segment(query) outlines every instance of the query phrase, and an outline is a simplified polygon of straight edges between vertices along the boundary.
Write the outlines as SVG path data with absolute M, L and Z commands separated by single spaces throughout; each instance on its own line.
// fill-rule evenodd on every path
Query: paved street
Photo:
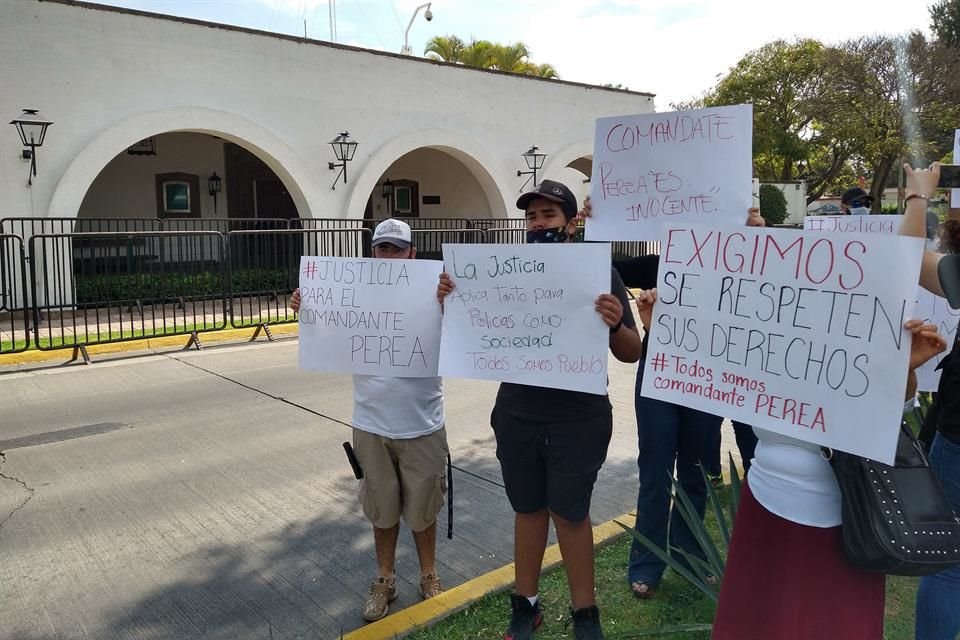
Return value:
M 348 438 L 352 394 L 350 376 L 306 374 L 296 370 L 296 340 L 275 343 L 210 348 L 202 352 L 170 352 L 104 360 L 89 366 L 34 365 L 29 369 L 0 371 L 0 448 L 7 457 L 0 467 L 0 635 L 10 640 L 71 639 L 329 639 L 361 625 L 360 608 L 375 569 L 371 532 L 356 503 L 356 485 L 340 444 Z M 455 539 L 438 541 L 441 577 L 449 587 L 512 561 L 512 515 L 502 490 L 488 420 L 496 384 L 450 379 L 446 384 L 448 428 L 454 463 Z M 596 489 L 592 518 L 600 523 L 630 510 L 636 498 L 636 436 L 633 412 L 634 367 L 611 363 L 611 393 L 617 415 L 614 440 Z M 402 533 L 398 564 L 401 595 L 394 609 L 415 603 L 418 568 L 410 534 Z M 724 445 L 733 446 L 733 436 L 727 431 Z M 447 531 L 445 510 L 439 531 Z

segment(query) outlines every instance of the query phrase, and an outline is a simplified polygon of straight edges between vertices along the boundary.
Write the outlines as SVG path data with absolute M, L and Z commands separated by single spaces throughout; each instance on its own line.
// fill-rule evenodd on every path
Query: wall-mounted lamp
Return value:
M 537 172 L 542 169 L 547 154 L 540 152 L 538 147 L 535 145 L 522 154 L 528 169 L 527 171 L 517 170 L 517 176 L 529 175 L 531 177 L 526 180 L 520 190 L 523 191 L 532 178 L 534 189 L 540 184 L 537 178 Z
M 336 177 L 332 186 L 334 190 L 337 182 L 342 174 L 344 184 L 348 183 L 346 169 L 347 163 L 353 160 L 358 143 L 350 139 L 350 134 L 344 131 L 329 143 L 333 149 L 337 162 L 329 162 L 329 169 L 334 170 L 340 167 L 340 172 Z
M 217 194 L 221 192 L 222 188 L 222 179 L 214 172 L 208 179 L 208 193 L 213 197 L 214 205 L 214 213 L 216 216 L 217 202 Z
M 53 122 L 45 119 L 35 109 L 24 109 L 22 114 L 10 122 L 17 130 L 24 148 L 20 156 L 26 160 L 30 160 L 31 164 L 28 174 L 28 186 L 32 186 L 32 178 L 37 176 L 36 148 L 43 145 L 47 129 Z
M 382 197 L 388 201 L 388 217 L 392 217 L 392 207 L 394 191 L 394 184 L 388 179 L 382 183 L 381 193 Z

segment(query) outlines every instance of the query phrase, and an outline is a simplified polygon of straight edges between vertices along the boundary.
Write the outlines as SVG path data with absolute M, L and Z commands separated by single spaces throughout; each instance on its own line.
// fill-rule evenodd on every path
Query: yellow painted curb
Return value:
M 140 339 L 121 342 L 88 346 L 87 351 L 90 356 L 131 351 L 142 351 L 165 347 L 184 346 L 190 335 L 180 335 Z M 32 349 L 18 353 L 0 355 L 0 366 L 6 366 L 55 360 L 67 360 L 72 353 L 72 346 L 50 350 Z M 226 329 L 217 331 L 199 332 L 201 342 L 205 344 L 218 342 L 250 340 L 256 328 L 245 328 L 243 329 Z M 290 323 L 270 326 L 272 335 L 294 335 L 298 333 L 298 323 Z
M 438 596 L 411 606 L 342 636 L 342 640 L 393 640 L 436 623 L 465 608 L 486 595 L 506 589 L 514 583 L 514 564 L 510 563 L 444 592 Z M 614 541 L 626 532 L 617 523 L 618 521 L 631 528 L 636 520 L 634 514 L 627 514 L 598 526 L 593 529 L 595 547 L 599 547 Z M 559 545 L 552 545 L 545 550 L 542 570 L 547 571 L 561 564 Z

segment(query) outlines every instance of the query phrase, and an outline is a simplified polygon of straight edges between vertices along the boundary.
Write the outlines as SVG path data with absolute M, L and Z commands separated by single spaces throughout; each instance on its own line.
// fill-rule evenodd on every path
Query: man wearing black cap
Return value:
M 844 215 L 869 215 L 871 211 L 871 207 L 873 199 L 865 190 L 859 187 L 853 187 L 844 192 L 841 198 L 841 208 Z
M 606 455 L 612 432 L 612 409 L 608 396 L 502 382 L 491 417 L 506 492 L 515 513 L 515 593 L 511 598 L 512 616 L 503 640 L 528 640 L 543 620 L 542 607 L 537 595 L 540 571 L 552 518 L 567 574 L 572 603 L 571 614 L 576 640 L 593 640 L 603 638 L 594 592 L 594 546 L 589 510 L 593 487 Z M 520 196 L 516 206 L 525 211 L 527 243 L 563 243 L 572 241 L 577 229 L 577 202 L 571 191 L 561 183 L 544 179 L 537 190 Z M 609 347 L 614 356 L 622 362 L 635 362 L 640 358 L 641 344 L 624 286 L 617 272 L 611 269 L 611 292 L 599 295 L 594 307 L 610 330 Z M 441 302 L 455 287 L 450 275 L 442 273 L 437 295 Z
M 930 464 L 937 474 L 945 493 L 956 512 L 960 514 L 960 339 L 956 339 L 950 354 L 940 364 L 942 371 L 935 402 L 929 413 L 935 420 L 936 432 L 929 456 Z M 960 609 L 956 605 L 960 600 L 960 567 L 954 567 L 938 574 L 922 577 L 916 600 L 915 635 L 916 640 L 933 640 L 943 638 L 956 638 L 960 632 Z M 927 207 L 937 188 L 940 171 L 939 164 L 935 163 L 929 170 L 915 170 L 906 165 L 906 211 L 900 235 L 924 238 Z M 946 255 L 925 250 L 921 264 L 920 285 L 932 293 L 946 297 L 952 309 L 960 309 L 960 255 Z M 951 217 L 958 215 L 960 211 L 950 210 Z

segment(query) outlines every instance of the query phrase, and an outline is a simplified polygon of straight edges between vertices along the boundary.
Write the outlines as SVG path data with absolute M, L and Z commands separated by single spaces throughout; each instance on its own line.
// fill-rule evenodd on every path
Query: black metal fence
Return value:
M 23 241 L 18 235 L 0 234 L 0 352 L 14 352 L 26 350 L 30 345 L 28 304 L 25 298 L 27 294 L 27 280 L 25 255 Z
M 189 335 L 199 343 L 199 334 L 230 327 L 263 327 L 297 320 L 289 308 L 289 296 L 298 285 L 300 256 L 370 257 L 372 231 L 377 221 L 330 219 L 178 219 L 174 220 L 99 218 L 0 218 L 0 354 L 22 351 L 32 346 L 44 350 L 74 347 L 74 354 L 90 345 L 164 336 Z M 444 243 L 524 243 L 525 221 L 516 219 L 414 219 L 409 219 L 419 258 L 441 259 Z M 614 254 L 642 255 L 651 250 L 647 243 L 614 243 Z

